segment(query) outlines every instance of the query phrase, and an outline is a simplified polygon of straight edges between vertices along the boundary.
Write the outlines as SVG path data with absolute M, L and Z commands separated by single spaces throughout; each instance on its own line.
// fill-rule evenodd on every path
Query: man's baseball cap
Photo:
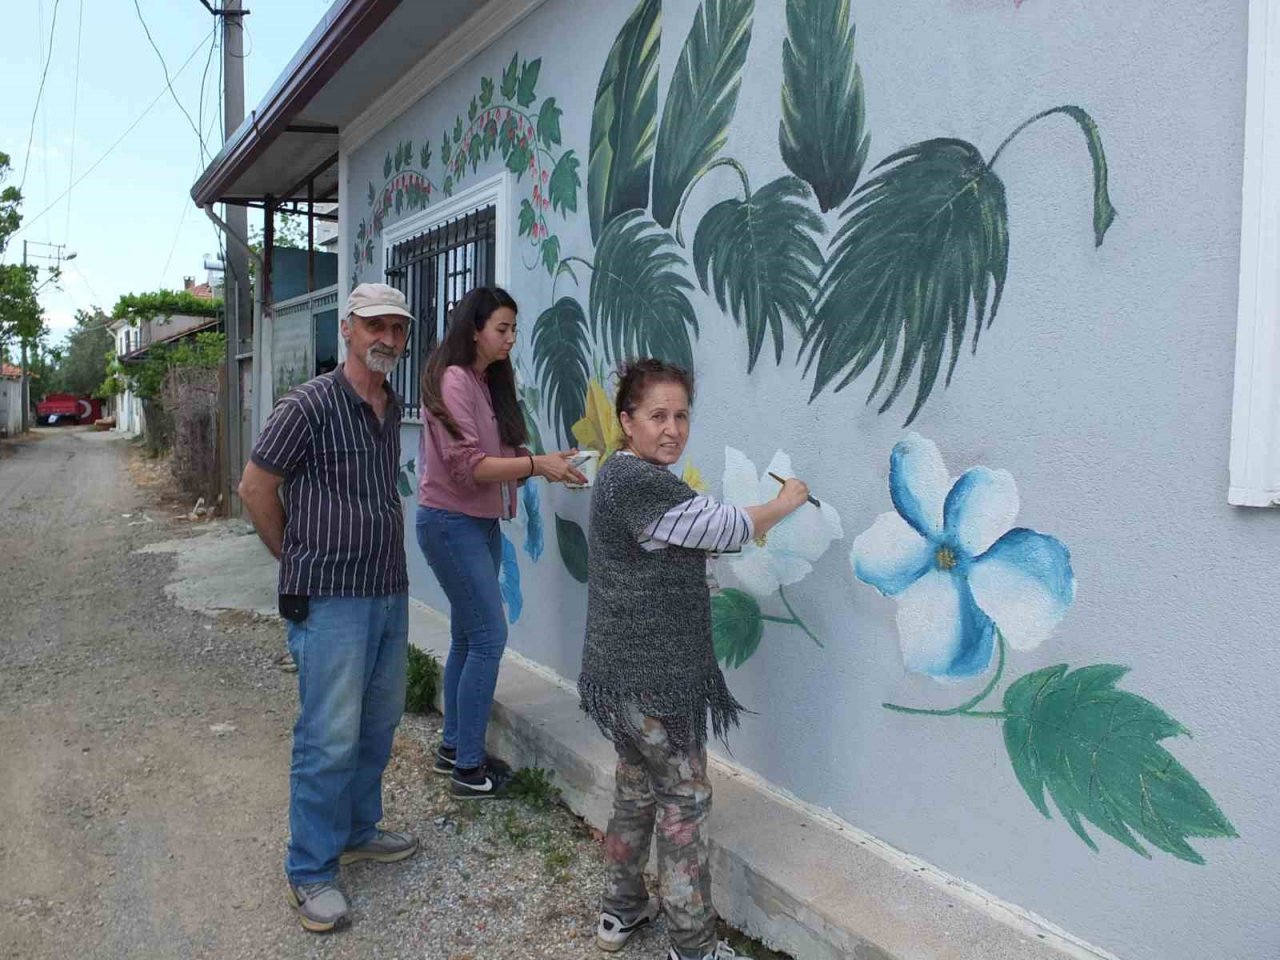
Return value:
M 398 315 L 413 320 L 413 316 L 409 309 L 404 295 L 392 286 L 379 283 L 361 283 L 352 290 L 345 304 L 344 317 L 354 316 L 369 317 L 388 315 Z

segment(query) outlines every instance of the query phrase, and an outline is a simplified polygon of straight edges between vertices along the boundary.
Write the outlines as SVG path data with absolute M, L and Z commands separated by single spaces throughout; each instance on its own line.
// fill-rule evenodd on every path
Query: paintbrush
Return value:
M 773 479 L 781 484 L 785 485 L 786 480 L 775 473 L 769 472 L 768 475 Z M 817 499 L 812 496 L 807 496 L 808 502 L 816 507 L 821 507 L 821 503 Z

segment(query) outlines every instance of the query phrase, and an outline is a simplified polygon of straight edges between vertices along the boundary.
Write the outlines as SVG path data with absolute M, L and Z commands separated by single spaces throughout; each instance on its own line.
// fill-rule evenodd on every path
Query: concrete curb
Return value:
M 1108 955 L 1069 938 L 1037 918 L 957 880 L 863 833 L 787 799 L 725 763 L 715 761 L 715 802 L 710 823 L 716 909 L 736 928 L 801 960 L 1102 960 Z M 503 662 L 488 734 L 488 750 L 518 767 L 537 766 L 551 771 L 568 807 L 598 829 L 605 828 L 612 803 L 614 756 L 612 747 L 578 708 L 576 693 L 552 673 L 509 651 Z M 449 645 L 449 619 L 426 605 L 411 601 L 410 642 L 443 660 Z

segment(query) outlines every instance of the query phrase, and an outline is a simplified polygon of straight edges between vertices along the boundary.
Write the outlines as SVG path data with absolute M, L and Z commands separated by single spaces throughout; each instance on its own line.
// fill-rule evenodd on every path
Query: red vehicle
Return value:
M 37 422 L 42 425 L 71 424 L 91 424 L 102 417 L 100 400 L 85 396 L 62 393 L 54 393 L 47 396 L 36 405 Z

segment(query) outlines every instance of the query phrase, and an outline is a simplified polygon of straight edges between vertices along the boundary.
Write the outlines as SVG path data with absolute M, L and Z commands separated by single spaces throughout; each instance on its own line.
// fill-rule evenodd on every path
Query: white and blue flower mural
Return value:
M 952 482 L 936 444 L 914 433 L 893 447 L 890 464 L 890 495 L 896 511 L 881 514 L 869 529 L 855 539 L 850 557 L 856 577 L 899 602 L 897 625 L 906 669 L 944 680 L 964 679 L 985 672 L 991 664 L 997 633 L 1015 649 L 1030 649 L 1040 644 L 1062 619 L 1075 598 L 1075 581 L 1067 548 L 1052 536 L 1012 526 L 1020 507 L 1015 481 L 1007 471 L 975 466 Z
M 894 446 L 890 459 L 890 495 L 895 511 L 882 514 L 854 542 L 850 557 L 855 577 L 898 602 L 897 631 L 906 670 L 959 684 L 994 669 L 981 690 L 957 706 L 935 708 L 883 703 L 886 709 L 907 715 L 999 721 L 1015 778 L 1039 812 L 1051 818 L 1046 793 L 1071 828 L 1093 851 L 1099 848 L 1084 826 L 1084 820 L 1143 857 L 1152 856 L 1139 839 L 1182 860 L 1203 865 L 1204 857 L 1187 842 L 1189 838 L 1230 838 L 1238 834 L 1206 790 L 1160 741 L 1189 732 L 1151 701 L 1116 686 L 1128 668 L 1113 664 L 1093 664 L 1071 669 L 1064 663 L 1029 672 L 1006 686 L 999 710 L 986 705 L 1004 675 L 1007 647 L 1025 651 L 1038 646 L 1057 627 L 1074 601 L 1076 584 L 1067 547 L 1053 537 L 1013 525 L 1019 510 L 1017 487 L 1009 472 L 975 465 L 953 481 L 935 443 L 913 433 Z

